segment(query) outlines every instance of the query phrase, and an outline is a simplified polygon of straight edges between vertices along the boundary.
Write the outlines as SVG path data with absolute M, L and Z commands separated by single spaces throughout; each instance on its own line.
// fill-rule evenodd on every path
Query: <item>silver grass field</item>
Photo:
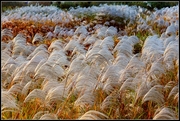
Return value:
M 25 119 L 48 120 L 75 119 L 82 120 L 125 119 L 147 119 L 160 120 L 158 119 L 174 120 L 179 119 L 179 59 L 179 6 L 168 7 L 151 11 L 137 6 L 119 5 L 110 5 L 104 4 L 98 6 L 70 8 L 67 12 L 54 6 L 46 6 L 34 5 L 15 8 L 1 13 L 1 115 L 1 119 Z

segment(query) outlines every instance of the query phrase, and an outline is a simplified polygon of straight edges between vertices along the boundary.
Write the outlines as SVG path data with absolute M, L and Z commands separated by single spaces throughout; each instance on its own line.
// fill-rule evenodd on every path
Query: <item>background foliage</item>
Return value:
M 69 2 L 70 1 L 64 2 L 57 1 L 55 2 L 39 2 L 41 1 L 37 2 L 14 2 L 16 1 L 10 2 L 4 2 L 6 1 L 2 2 L 2 11 L 4 11 L 8 9 L 12 9 L 18 7 L 22 7 L 22 6 L 39 4 L 43 6 L 47 6 L 52 5 L 56 6 L 62 9 L 69 9 L 71 7 L 79 7 L 77 6 L 84 7 L 97 6 L 101 4 L 106 4 L 111 5 L 109 4 L 120 5 L 125 5 L 134 6 L 132 5 L 140 6 L 146 8 L 150 10 L 153 10 L 155 8 L 160 9 L 164 7 L 169 7 L 174 6 L 179 4 L 179 2 L 177 1 L 173 1 L 167 2 L 169 1 L 163 2 L 164 1 L 150 2 L 141 2 L 143 1 L 135 2 L 112 2 L 108 1 L 104 2 L 92 1 L 86 2 L 88 1 L 84 2 L 75 2 L 77 1 Z

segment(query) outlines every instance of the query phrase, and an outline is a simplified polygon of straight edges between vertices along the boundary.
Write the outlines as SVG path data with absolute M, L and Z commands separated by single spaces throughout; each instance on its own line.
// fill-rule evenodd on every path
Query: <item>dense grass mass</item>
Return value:
M 100 2 L 63 2 L 59 3 L 55 2 L 43 2 L 38 5 L 34 3 L 24 6 L 25 3 L 18 2 L 19 8 L 15 2 L 2 2 L 1 27 L 1 119 L 30 119 L 43 120 L 47 119 L 51 120 L 70 119 L 153 119 L 179 119 L 179 85 L 179 5 L 175 2 L 163 2 L 163 4 L 155 2 L 108 2 L 105 5 Z M 8 5 L 13 6 L 8 9 Z

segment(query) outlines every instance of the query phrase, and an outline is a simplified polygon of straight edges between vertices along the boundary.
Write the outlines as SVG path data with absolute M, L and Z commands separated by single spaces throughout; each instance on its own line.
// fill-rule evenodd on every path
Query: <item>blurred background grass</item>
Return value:
M 104 2 L 96 1 L 85 1 L 87 2 L 81 1 L 64 1 L 66 2 L 60 1 L 43 1 L 45 2 L 37 1 L 18 1 L 3 1 L 1 2 L 2 6 L 2 8 L 1 6 L 3 12 L 7 10 L 19 7 L 31 5 L 35 5 L 38 4 L 44 6 L 49 6 L 51 5 L 56 6 L 64 10 L 68 10 L 70 7 L 74 7 L 75 8 L 79 6 L 79 7 L 83 7 L 98 6 L 101 4 L 116 5 L 127 5 L 132 6 L 134 5 L 146 8 L 150 10 L 153 10 L 155 8 L 160 9 L 164 7 L 169 7 L 174 6 L 179 4 L 179 2 L 177 1 L 170 1 L 162 2 L 164 1 L 151 2 L 147 1 L 147 2 L 140 1 L 136 2 L 135 1 L 129 2 L 124 2 L 120 1 L 114 2 L 108 1 Z

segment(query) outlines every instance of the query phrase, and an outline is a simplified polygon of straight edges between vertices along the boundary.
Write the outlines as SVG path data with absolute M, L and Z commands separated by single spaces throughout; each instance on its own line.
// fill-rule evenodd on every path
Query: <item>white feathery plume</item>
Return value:
M 167 48 L 168 44 L 173 41 L 175 41 L 175 35 L 171 35 L 173 36 L 166 37 L 163 42 L 164 42 L 164 47 Z
M 10 55 L 11 51 L 7 50 L 9 49 L 5 49 L 1 51 L 2 55 L 1 58 L 1 62 L 2 66 L 1 64 L 2 67 L 6 61 L 11 57 L 11 53 Z
M 167 46 L 164 52 L 164 59 L 165 65 L 166 65 L 168 69 L 174 69 L 174 61 L 178 60 L 179 56 L 179 42 L 175 41 L 171 41 Z
M 19 83 L 24 77 L 23 70 L 20 70 L 18 71 L 17 70 L 18 70 L 19 69 L 16 70 L 14 71 L 17 71 L 16 73 L 14 73 L 14 76 L 12 81 L 13 85 L 15 83 Z
M 36 87 L 36 82 L 30 81 L 22 88 L 21 94 L 25 96 L 26 97 L 29 93 L 29 91 L 31 91 L 35 89 Z
M 62 41 L 58 39 L 58 40 L 53 41 L 49 47 L 48 46 L 48 51 L 53 52 L 51 51 L 58 50 L 63 50 L 63 45 Z
M 6 66 L 10 64 L 16 64 L 15 60 L 11 57 L 8 58 L 8 59 L 4 64 L 2 68 L 2 70 L 6 69 Z
M 60 33 L 58 32 L 60 32 L 62 28 L 58 25 L 56 25 L 54 31 L 52 32 L 56 35 Z
M 111 52 L 112 51 L 110 51 L 105 47 L 103 48 L 97 53 L 103 56 L 107 61 L 108 63 L 115 58 L 113 56 Z
M 52 69 L 58 78 L 60 78 L 65 75 L 64 70 L 59 63 L 56 63 L 52 65 Z
M 93 55 L 93 54 L 97 53 L 102 49 L 98 46 L 100 45 L 96 46 L 93 46 L 91 49 L 90 47 L 86 54 L 86 59 L 87 59 Z M 98 41 L 101 42 L 101 41 L 102 40 Z M 96 40 L 96 42 L 97 42 L 97 41 Z
M 1 97 L 2 101 L 1 99 L 1 111 L 6 110 L 6 108 L 15 109 L 19 110 L 20 109 L 18 104 L 16 103 L 16 99 L 7 91 L 2 91 L 1 94 L 2 94 Z
M 141 100 L 147 92 L 151 89 L 151 82 L 144 80 L 144 78 L 142 78 L 142 83 L 141 84 L 137 89 L 137 91 L 135 101 L 135 105 L 141 97 Z
M 58 118 L 56 114 L 51 114 L 47 113 L 49 114 L 45 114 L 41 116 L 39 120 L 57 120 Z
M 157 112 L 155 112 L 155 117 L 154 115 L 153 120 L 177 120 L 178 118 L 177 119 L 176 115 L 173 110 L 167 107 L 164 107 L 161 109 L 160 110 L 157 114 Z
M 71 39 L 64 48 L 64 51 L 73 51 L 75 47 L 77 47 L 79 43 L 78 42 L 77 40 L 73 39 Z
M 45 96 L 46 96 L 45 92 L 40 89 L 35 89 L 31 91 L 26 97 L 24 101 L 25 103 L 31 101 L 33 99 L 37 99 L 35 98 L 42 100 L 40 101 L 44 103 L 45 101 Z
M 43 42 L 43 38 L 42 34 L 38 33 L 37 32 L 33 38 L 32 43 L 34 44 Z
M 18 84 L 15 84 L 12 86 L 11 87 L 8 91 L 10 94 L 21 94 L 21 91 L 23 88 L 24 87 L 19 84 L 21 83 L 16 83 Z
M 21 81 L 24 77 L 26 75 L 23 74 L 23 70 L 24 66 L 28 63 L 27 61 L 25 62 L 18 67 L 16 69 L 13 73 L 12 76 L 13 80 L 12 81 L 13 83 L 17 83 Z
M 112 51 L 110 51 L 105 47 L 102 48 L 98 51 L 100 52 L 94 53 L 97 52 L 95 51 L 99 49 L 96 49 L 93 54 L 89 55 L 86 56 L 86 60 L 93 59 L 89 62 L 93 63 L 96 63 L 100 65 L 103 64 L 104 64 L 104 61 L 107 65 L 111 63 L 111 62 L 114 58 L 111 52 Z M 91 52 L 93 52 L 92 50 Z M 89 52 L 88 54 L 90 54 Z
M 12 40 L 13 44 L 13 48 L 12 53 L 14 57 L 15 57 L 21 54 L 21 53 L 26 56 L 28 56 L 29 52 L 30 53 L 28 49 L 26 47 L 26 36 L 24 34 L 20 33 L 16 35 L 16 37 Z
M 144 44 L 142 48 L 142 55 L 141 57 L 142 61 L 147 62 L 151 61 L 149 62 L 151 63 L 161 58 L 164 51 L 163 41 L 160 39 L 159 39 L 157 35 L 152 35 L 154 36 L 148 36 L 146 39 Z
M 108 94 L 112 93 L 114 90 L 119 88 L 120 86 L 120 84 L 118 82 L 118 78 L 115 78 L 115 80 L 111 79 L 113 78 L 108 78 L 103 87 L 103 91 L 104 91 Z
M 106 71 L 101 78 L 101 82 L 105 82 L 108 78 L 110 78 L 114 80 L 115 78 L 119 78 L 119 70 L 118 66 L 114 65 L 110 65 L 110 67 L 109 65 Z
M 94 105 L 95 98 L 93 93 L 91 92 L 93 91 L 84 91 L 80 93 L 84 93 L 80 95 L 74 103 L 75 108 L 76 107 L 79 107 L 83 109 L 87 106 L 91 106 L 90 107 Z
M 100 47 L 105 48 L 112 50 L 114 46 L 114 41 L 113 36 L 109 36 L 105 37 L 102 41 L 100 45 Z
M 96 35 L 97 36 L 98 35 L 94 34 L 92 35 L 91 35 L 87 37 L 86 38 L 83 43 L 83 45 L 90 45 L 95 43 L 97 39 Z
M 58 65 L 54 64 L 54 62 L 51 62 L 47 60 L 44 64 L 43 63 L 41 67 L 39 67 L 39 68 L 35 73 L 34 77 L 35 79 L 40 78 L 38 77 L 49 79 L 47 80 L 52 79 L 58 80 L 57 79 L 62 77 L 64 75 L 64 71 L 62 67 Z
M 56 64 L 58 64 L 62 67 L 69 67 L 70 66 L 70 62 L 67 57 L 68 56 L 63 56 L 59 58 L 55 63 Z
M 21 56 L 23 55 L 19 55 L 15 60 L 16 64 L 19 66 L 20 66 L 24 63 L 28 62 L 26 58 L 27 57 Z
M 2 41 L 1 42 L 1 51 L 5 49 L 7 45 L 8 44 Z
M 161 85 L 156 85 L 152 87 L 144 96 L 142 100 L 142 104 L 143 103 L 147 101 L 151 101 L 155 102 L 159 105 L 163 105 L 165 101 L 164 99 L 164 95 L 162 94 L 163 90 L 163 86 Z
M 118 96 L 117 92 L 114 92 L 112 93 L 105 98 L 102 103 L 100 107 L 102 110 L 112 109 L 110 108 L 115 109 L 116 109 L 118 104 Z
M 97 83 L 97 80 L 94 78 L 90 76 L 92 75 L 87 75 L 88 72 L 89 73 L 88 71 L 86 74 L 86 71 L 84 68 L 82 72 L 85 74 L 80 75 L 80 73 L 77 79 L 76 79 L 74 87 L 77 92 L 81 92 L 83 90 L 94 90 Z M 85 82 L 87 83 L 84 83 Z
M 34 54 L 35 56 L 39 51 L 43 50 L 46 51 L 47 49 L 47 45 L 46 44 L 42 44 L 37 47 L 35 49 L 27 58 L 29 61 L 33 56 L 34 58 Z
M 121 43 L 120 41 L 115 47 L 112 52 L 113 54 L 114 52 L 115 54 L 116 50 L 118 55 L 121 53 L 125 54 L 127 57 L 131 57 L 133 54 L 132 55 L 133 47 L 131 45 L 126 42 Z
M 36 67 L 34 71 L 36 73 L 41 66 L 49 59 L 45 58 L 41 60 Z
M 17 37 L 13 37 L 15 38 L 11 41 L 15 44 L 13 45 L 23 44 L 21 45 L 26 45 L 26 36 L 22 33 L 20 33 L 15 36 Z
M 52 52 L 51 53 L 49 57 L 48 56 L 48 61 L 51 62 L 55 63 L 58 59 L 64 56 L 66 56 L 63 50 L 56 50 Z
M 85 57 L 83 57 L 85 56 L 81 54 L 75 58 L 71 63 L 67 73 L 69 74 L 72 73 L 76 73 L 80 71 L 81 71 L 81 70 L 86 64 L 84 60 Z
M 32 119 L 35 120 L 39 120 L 43 114 L 48 114 L 50 112 L 48 111 L 40 111 L 38 112 L 34 115 Z
M 177 31 L 175 26 L 174 23 L 171 23 L 171 25 L 167 27 L 165 34 L 167 35 L 171 35 L 176 34 L 176 30 Z
M 140 41 L 137 36 L 134 35 L 127 38 L 129 39 L 126 41 L 128 41 L 132 42 L 132 46 L 140 42 Z
M 133 56 L 127 65 L 125 69 L 127 70 L 131 70 L 133 75 L 139 72 L 139 70 L 143 69 L 145 66 L 145 64 L 141 61 L 140 61 L 139 57 L 140 59 L 140 54 L 137 54 Z
M 100 119 L 98 120 L 107 119 L 110 118 L 106 115 L 98 111 L 92 110 L 90 110 L 88 111 L 80 117 L 79 116 L 78 120 L 97 120 Z
M 48 93 L 49 90 L 58 86 L 62 86 L 61 85 L 58 81 L 54 80 L 49 80 L 51 81 L 46 81 L 46 82 L 42 84 L 42 91 L 45 91 L 43 92 Z
M 80 26 L 75 30 L 74 34 L 76 35 L 85 34 L 83 35 L 88 35 L 88 32 L 85 26 Z
M 87 36 L 88 35 L 82 34 L 80 34 L 78 38 L 78 41 L 81 45 L 83 43 Z
M 169 92 L 171 89 L 172 91 L 172 89 L 176 84 L 176 82 L 174 81 L 170 81 L 164 86 L 164 90 L 167 92 Z
M 175 96 L 178 92 L 179 88 L 178 85 L 176 86 L 174 86 L 171 90 L 168 96 L 168 100 L 169 99 L 173 96 Z
M 135 90 L 136 87 L 134 86 L 136 86 L 134 81 L 133 78 L 128 78 L 122 85 L 119 91 L 121 92 L 127 89 L 131 90 Z
M 128 79 L 129 78 L 133 78 L 137 75 L 139 71 L 143 69 L 145 66 L 145 64 L 139 60 L 140 56 L 140 54 L 137 54 L 133 56 L 127 65 L 122 72 L 120 76 L 119 81 L 120 85 L 124 83 L 124 81 Z
M 97 29 L 95 33 L 97 33 L 97 37 L 100 39 L 103 39 L 105 37 L 107 29 L 109 28 L 105 26 L 104 26 L 100 28 L 98 29 Z
M 116 28 L 112 26 L 111 26 L 106 30 L 105 35 L 108 36 L 112 36 L 117 35 L 117 28 Z
M 42 50 L 40 51 L 35 55 L 34 54 L 34 58 L 33 56 L 32 59 L 27 63 L 23 69 L 23 71 L 24 71 L 26 75 L 30 73 L 34 73 L 35 68 L 36 68 L 40 61 L 46 58 L 48 58 L 49 53 L 48 55 L 47 51 Z
M 12 55 L 13 58 L 17 58 L 19 54 L 20 55 L 21 54 L 25 56 L 25 57 L 29 56 L 25 53 L 29 53 L 25 51 L 28 51 L 25 45 L 24 45 L 20 43 L 19 44 L 15 44 L 13 48 Z
M 11 30 L 6 28 L 2 30 L 1 31 L 1 37 L 2 39 L 5 35 L 6 36 L 10 37 L 10 39 L 13 39 L 13 35 Z
M 161 60 L 153 62 L 149 71 L 148 72 L 149 76 L 153 79 L 157 79 L 159 77 L 163 74 L 165 73 L 165 68 L 162 62 L 161 63 L 162 58 Z
M 50 31 L 51 32 L 47 32 L 45 38 L 49 40 L 51 40 L 54 36 L 54 34 Z
M 64 83 L 60 83 L 62 84 L 58 86 L 50 89 L 47 94 L 45 98 L 45 100 L 47 104 L 51 104 L 53 102 L 57 102 L 62 101 L 67 97 L 69 89 L 67 87 L 66 89 Z

